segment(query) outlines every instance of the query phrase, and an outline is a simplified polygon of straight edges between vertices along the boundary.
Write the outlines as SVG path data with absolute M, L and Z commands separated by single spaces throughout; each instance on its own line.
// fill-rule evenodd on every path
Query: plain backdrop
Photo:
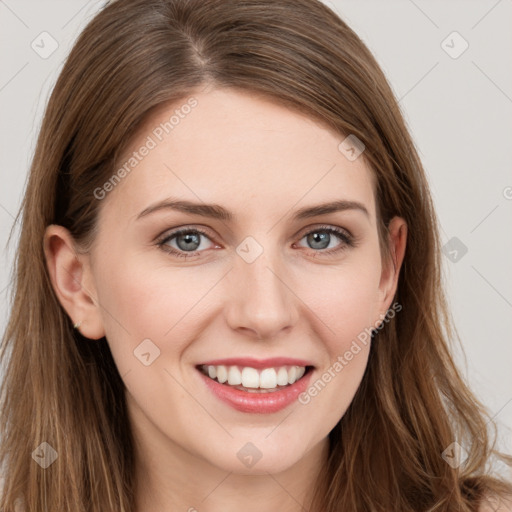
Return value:
M 359 35 L 376 57 L 392 86 L 426 169 L 442 230 L 444 272 L 450 305 L 466 356 L 456 350 L 457 361 L 473 389 L 501 426 L 501 447 L 512 453 L 512 239 L 511 219 L 512 215 L 512 0 L 466 0 L 462 1 L 390 0 L 325 0 Z M 4 332 L 10 308 L 9 295 L 12 262 L 17 239 L 17 225 L 10 247 L 5 245 L 21 201 L 44 107 L 57 75 L 74 41 L 87 22 L 107 2 L 76 0 L 0 0 L 0 141 L 1 146 L 0 187 L 0 333 Z

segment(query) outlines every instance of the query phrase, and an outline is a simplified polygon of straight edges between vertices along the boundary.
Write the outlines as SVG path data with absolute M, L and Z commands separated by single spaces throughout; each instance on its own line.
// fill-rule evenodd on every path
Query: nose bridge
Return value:
M 253 331 L 259 338 L 275 336 L 282 330 L 293 325 L 298 317 L 294 295 L 291 290 L 291 283 L 287 282 L 289 274 L 284 263 L 280 252 L 277 247 L 271 248 L 269 240 L 273 237 L 267 236 L 265 246 L 249 236 L 238 246 L 233 270 L 231 274 L 231 284 L 233 292 L 228 309 L 227 319 L 233 329 L 247 329 Z

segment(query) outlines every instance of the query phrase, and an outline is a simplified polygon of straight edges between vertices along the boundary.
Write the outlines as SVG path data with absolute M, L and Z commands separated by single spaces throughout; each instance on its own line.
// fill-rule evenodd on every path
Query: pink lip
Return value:
M 313 372 L 309 369 L 302 378 L 293 384 L 282 388 L 283 390 L 264 393 L 253 393 L 240 390 L 225 384 L 221 384 L 217 381 L 210 378 L 198 370 L 198 372 L 206 385 L 218 398 L 240 412 L 265 414 L 278 412 L 297 400 L 299 395 L 305 391 L 309 383 Z M 239 362 L 231 365 L 239 364 L 240 360 L 223 360 L 226 361 L 237 361 Z M 243 366 L 249 366 L 245 359 Z M 307 366 L 302 363 L 297 366 Z M 226 364 L 224 363 L 214 363 L 217 364 Z M 277 366 L 282 366 L 282 363 Z
M 217 359 L 201 363 L 197 366 L 206 365 L 218 366 L 219 365 L 232 366 L 251 367 L 257 369 L 261 369 L 273 367 L 290 366 L 314 366 L 311 362 L 305 360 L 283 357 L 272 358 L 261 360 L 248 357 L 246 358 L 237 358 Z

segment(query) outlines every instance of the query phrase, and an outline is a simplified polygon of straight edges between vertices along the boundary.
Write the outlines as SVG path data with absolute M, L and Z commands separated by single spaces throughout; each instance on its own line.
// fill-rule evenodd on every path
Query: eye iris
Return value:
M 312 243 L 314 248 L 318 249 L 322 249 L 326 248 L 329 244 L 330 239 L 330 235 L 329 233 L 321 232 L 316 232 L 308 235 L 308 243 Z M 316 244 L 318 240 L 320 243 L 321 247 L 315 246 L 315 242 Z
M 176 242 L 178 246 L 181 250 L 188 251 L 197 249 L 200 244 L 200 234 L 190 233 L 182 234 L 176 237 Z M 186 241 L 185 244 L 190 244 L 188 243 L 196 244 L 196 247 L 191 247 L 188 245 L 183 245 L 179 242 L 184 239 Z

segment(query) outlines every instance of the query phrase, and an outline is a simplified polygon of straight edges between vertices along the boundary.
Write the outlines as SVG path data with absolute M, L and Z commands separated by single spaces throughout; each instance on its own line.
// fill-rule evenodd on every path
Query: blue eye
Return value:
M 306 238 L 308 243 L 314 247 L 311 247 L 320 251 L 314 251 L 320 253 L 323 255 L 330 255 L 335 254 L 349 247 L 354 247 L 355 245 L 353 237 L 343 230 L 333 227 L 327 226 L 323 226 L 307 232 L 302 238 Z M 343 243 L 334 247 L 328 248 L 333 239 L 332 234 Z
M 204 237 L 209 239 L 207 233 L 197 228 L 192 229 L 190 228 L 185 228 L 176 231 L 170 234 L 156 244 L 170 254 L 180 257 L 189 257 L 194 255 L 201 244 L 201 238 Z M 172 241 L 176 238 L 177 249 L 169 246 L 168 242 Z
M 305 233 L 299 240 L 307 239 L 307 243 L 311 245 L 310 249 L 316 254 L 328 256 L 333 255 L 356 245 L 354 239 L 349 233 L 342 229 L 330 226 L 321 226 Z M 164 236 L 164 237 L 157 241 L 157 245 L 166 252 L 174 256 L 187 258 L 200 256 L 202 250 L 198 250 L 201 246 L 201 239 L 205 238 L 211 241 L 208 233 L 198 228 L 182 228 Z M 342 243 L 333 247 L 329 247 L 333 239 L 332 234 Z M 175 242 L 176 247 L 168 245 L 171 242 Z

